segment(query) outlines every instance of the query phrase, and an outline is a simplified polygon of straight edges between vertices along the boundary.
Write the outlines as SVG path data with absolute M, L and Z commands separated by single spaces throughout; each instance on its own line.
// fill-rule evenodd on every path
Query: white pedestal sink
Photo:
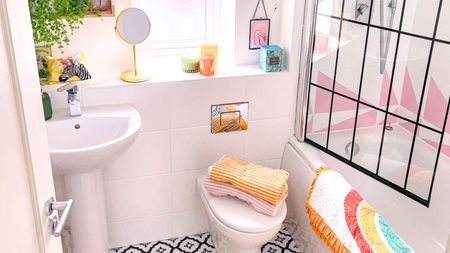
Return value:
M 102 168 L 119 156 L 133 143 L 141 126 L 141 118 L 138 112 L 131 105 L 112 106 L 84 108 L 81 116 L 71 118 L 66 110 L 57 111 L 51 120 L 46 122 L 49 142 L 49 147 L 53 171 L 64 175 L 68 198 L 73 198 L 74 202 L 70 215 L 70 224 L 73 248 L 73 253 L 105 253 L 109 250 L 102 176 Z

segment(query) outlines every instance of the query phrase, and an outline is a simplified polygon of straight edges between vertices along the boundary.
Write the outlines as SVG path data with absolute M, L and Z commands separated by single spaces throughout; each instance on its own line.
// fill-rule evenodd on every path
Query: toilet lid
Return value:
M 228 227 L 241 232 L 248 233 L 256 233 L 268 231 L 270 229 L 281 225 L 286 216 L 287 210 L 285 202 L 282 203 L 276 215 L 272 217 L 258 212 L 248 204 L 238 198 L 229 196 L 216 196 L 209 194 L 203 185 L 203 180 L 205 176 L 198 177 L 198 182 L 200 186 L 201 192 L 207 201 L 209 207 L 216 217 L 219 220 Z

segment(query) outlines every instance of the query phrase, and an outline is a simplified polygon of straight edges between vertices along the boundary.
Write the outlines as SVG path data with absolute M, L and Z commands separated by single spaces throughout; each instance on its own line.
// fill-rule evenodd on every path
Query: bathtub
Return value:
M 412 141 L 412 134 L 398 124 L 394 124 L 391 131 L 385 131 L 385 135 L 381 162 L 378 175 L 397 186 L 403 188 L 405 181 L 410 153 L 410 149 Z M 428 197 L 437 155 L 437 149 L 420 138 L 416 138 L 415 143 L 413 159 L 408 178 L 407 190 L 425 201 Z M 383 128 L 383 124 L 364 128 L 358 128 L 356 132 L 353 162 L 368 170 L 376 175 L 379 154 L 379 150 Z M 353 129 L 348 129 L 330 132 L 329 149 L 349 161 L 353 135 Z M 321 133 L 308 134 L 308 138 L 323 145 L 326 144 L 327 132 L 319 132 Z M 450 168 L 450 163 L 444 154 L 439 161 L 443 168 Z
M 330 252 L 315 235 L 309 226 L 309 222 L 305 210 L 306 197 L 311 183 L 315 175 L 314 170 L 322 165 L 328 165 L 340 172 L 350 183 L 353 187 L 357 189 L 366 200 L 371 203 L 401 237 L 419 253 L 444 253 L 448 247 L 450 232 L 450 163 L 448 158 L 441 155 L 441 158 L 434 183 L 432 199 L 429 208 L 411 199 L 331 156 L 306 143 L 300 142 L 293 136 L 285 146 L 281 167 L 290 173 L 289 186 L 289 195 L 287 199 L 288 213 L 286 222 L 302 252 L 313 253 Z M 391 156 L 399 156 L 404 155 L 399 151 Z M 394 138 L 387 141 L 397 141 Z

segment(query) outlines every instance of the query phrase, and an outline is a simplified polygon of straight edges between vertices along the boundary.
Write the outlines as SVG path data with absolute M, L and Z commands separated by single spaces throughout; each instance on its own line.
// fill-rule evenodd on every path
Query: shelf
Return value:
M 100 16 L 92 12 L 90 12 L 84 17 L 87 18 L 94 18 L 111 17 L 115 17 L 115 9 L 113 4 L 109 10 L 103 11 L 99 11 Z

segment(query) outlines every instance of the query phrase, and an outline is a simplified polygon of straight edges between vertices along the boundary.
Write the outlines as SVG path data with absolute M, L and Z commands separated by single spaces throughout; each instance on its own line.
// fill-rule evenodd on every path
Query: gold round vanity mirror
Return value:
M 124 42 L 133 46 L 133 70 L 124 71 L 121 75 L 121 79 L 126 82 L 137 83 L 146 81 L 150 79 L 150 76 L 143 71 L 137 69 L 136 62 L 136 45 L 142 42 L 149 36 L 151 28 L 151 24 L 149 19 L 145 12 L 140 9 L 136 8 L 129 8 L 124 10 L 117 16 L 115 29 L 118 37 Z

